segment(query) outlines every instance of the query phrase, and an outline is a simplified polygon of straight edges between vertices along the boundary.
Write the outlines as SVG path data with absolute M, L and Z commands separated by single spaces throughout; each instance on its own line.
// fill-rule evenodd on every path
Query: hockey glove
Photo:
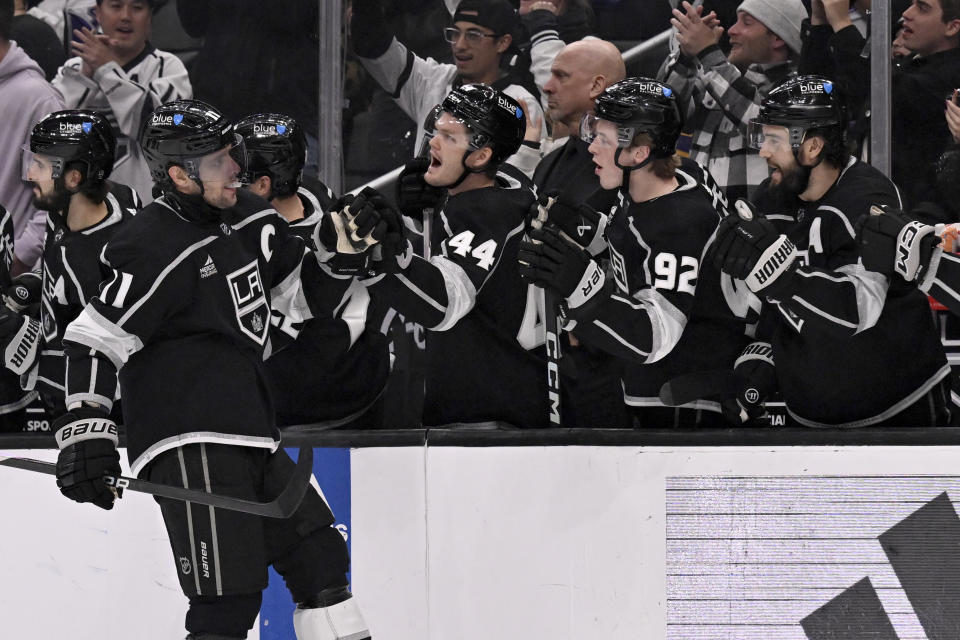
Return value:
M 734 207 L 735 213 L 725 218 L 718 227 L 714 247 L 714 265 L 733 277 L 744 281 L 753 293 L 770 297 L 778 300 L 788 296 L 795 276 L 797 251 L 795 246 L 786 236 L 779 233 L 771 222 L 762 217 L 753 205 L 744 200 L 738 200 Z
M 40 302 L 42 295 L 42 276 L 36 272 L 28 272 L 15 277 L 3 295 L 3 300 L 6 306 L 16 312 L 22 313 L 31 306 Z
M 436 209 L 445 195 L 445 190 L 426 183 L 424 176 L 430 164 L 430 160 L 426 158 L 416 158 L 406 164 L 399 176 L 396 185 L 396 200 L 398 208 L 404 215 L 422 221 L 425 209 Z
M 341 275 L 359 275 L 367 273 L 371 257 L 367 250 L 381 240 L 386 232 L 386 223 L 381 221 L 376 208 L 383 198 L 374 190 L 366 188 L 358 195 L 348 194 L 339 198 L 314 231 L 314 242 L 318 250 L 319 260 L 330 268 L 332 272 Z
M 768 416 L 764 403 L 778 388 L 770 343 L 754 342 L 746 346 L 734 364 L 734 378 L 737 389 L 737 397 L 722 401 L 721 408 L 724 416 L 732 424 L 738 426 L 768 426 Z
M 3 365 L 18 375 L 22 375 L 32 367 L 38 354 L 40 341 L 42 336 L 41 325 L 36 319 L 24 317 L 5 306 L 1 306 L 0 311 L 0 343 L 3 347 Z
M 595 256 L 601 253 L 606 247 L 604 235 L 607 219 L 588 205 L 567 200 L 561 193 L 555 193 L 540 195 L 539 201 L 531 205 L 527 219 L 527 229 L 535 229 L 541 225 L 543 220 L 548 220 L 559 228 L 572 240 Z
M 603 288 L 605 277 L 603 270 L 582 248 L 564 237 L 558 228 L 548 223 L 540 228 L 531 230 L 529 234 L 531 240 L 525 240 L 520 243 L 518 252 L 519 272 L 524 281 L 530 284 L 554 291 L 564 298 L 568 309 L 575 309 L 583 305 Z
M 857 220 L 856 227 L 862 262 L 866 269 L 890 276 L 897 273 L 907 281 L 923 281 L 941 239 L 936 233 L 936 228 L 911 219 L 898 210 L 892 208 L 872 206 L 870 216 L 862 216 Z
M 56 468 L 57 484 L 64 496 L 78 502 L 90 502 L 103 509 L 112 509 L 117 494 L 104 482 L 104 475 L 120 476 L 121 470 L 117 448 L 118 441 L 117 428 L 114 422 L 108 418 L 103 410 L 83 405 L 61 416 L 54 421 L 53 426 L 60 451 Z

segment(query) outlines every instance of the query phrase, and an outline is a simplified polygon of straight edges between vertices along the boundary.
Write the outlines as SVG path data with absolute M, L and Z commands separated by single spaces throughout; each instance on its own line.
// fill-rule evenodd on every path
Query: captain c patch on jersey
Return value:
M 255 260 L 247 265 L 227 275 L 227 281 L 239 325 L 243 332 L 261 345 L 265 343 L 270 321 L 270 311 L 265 295 L 261 277 Z

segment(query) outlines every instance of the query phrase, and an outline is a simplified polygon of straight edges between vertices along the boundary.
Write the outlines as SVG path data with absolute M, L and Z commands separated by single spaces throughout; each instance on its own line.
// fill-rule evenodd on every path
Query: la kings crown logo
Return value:
M 266 340 L 269 324 L 270 313 L 256 259 L 247 265 L 227 275 L 227 281 L 239 326 L 242 332 L 262 346 Z

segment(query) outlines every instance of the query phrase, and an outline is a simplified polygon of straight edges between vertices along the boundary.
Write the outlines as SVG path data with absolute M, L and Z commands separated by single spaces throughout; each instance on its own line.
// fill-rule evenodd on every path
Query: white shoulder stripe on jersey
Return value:
M 634 296 L 646 309 L 651 325 L 651 350 L 646 362 L 654 362 L 666 356 L 678 343 L 687 322 L 687 316 L 658 291 L 654 288 L 648 287 L 637 292 Z
M 268 216 L 274 216 L 281 217 L 279 213 L 273 208 L 268 208 L 247 217 L 235 224 L 231 225 L 233 229 L 238 230 L 255 221 Z
M 85 235 L 90 235 L 104 228 L 120 222 L 122 219 L 122 209 L 114 194 L 108 192 L 105 201 L 108 208 L 108 215 L 102 220 L 96 224 L 80 232 Z
M 434 256 L 430 262 L 442 273 L 447 296 L 447 303 L 446 308 L 436 305 L 438 309 L 444 312 L 444 318 L 431 329 L 435 331 L 443 331 L 451 328 L 475 306 L 477 292 L 472 281 L 458 264 L 442 256 Z
M 294 322 L 302 322 L 313 317 L 305 296 L 300 278 L 301 274 L 302 261 L 279 283 L 271 289 L 271 307 L 279 312 Z
M 61 252 L 61 257 L 63 266 L 73 285 L 78 294 L 80 300 L 85 301 L 88 299 L 80 283 L 68 261 L 66 247 L 62 245 L 60 246 Z
M 834 207 L 825 205 L 817 208 L 817 211 L 823 211 L 835 214 L 842 222 L 851 239 L 855 238 L 856 236 L 855 232 L 850 222 L 844 214 L 838 209 Z
M 167 275 L 168 275 L 194 252 L 199 249 L 216 240 L 220 236 L 210 236 L 191 245 L 166 266 L 160 273 L 149 289 L 146 294 L 130 307 L 117 323 L 118 326 L 122 326 L 157 290 Z

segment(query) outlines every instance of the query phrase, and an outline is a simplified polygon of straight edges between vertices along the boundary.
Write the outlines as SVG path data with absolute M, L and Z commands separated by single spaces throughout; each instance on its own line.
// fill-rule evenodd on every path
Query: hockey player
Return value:
M 497 172 L 499 166 L 520 147 L 526 124 L 523 111 L 518 101 L 484 84 L 475 84 L 453 90 L 432 112 L 434 116 L 424 129 L 433 134 L 428 146 L 430 163 L 424 178 L 428 185 L 445 189 L 448 197 L 440 204 L 425 258 L 414 254 L 409 240 L 403 239 L 398 249 L 383 245 L 384 258 L 376 276 L 362 279 L 373 300 L 387 305 L 426 328 L 426 382 L 423 425 L 461 424 L 492 426 L 537 427 L 549 425 L 542 300 L 537 290 L 521 282 L 514 257 L 524 226 L 524 218 L 535 197 L 528 187 Z M 405 226 L 397 213 L 387 208 L 380 209 L 392 236 L 403 235 Z M 489 372 L 496 372 L 497 381 L 490 381 Z
M 378 402 L 384 389 L 390 369 L 387 339 L 380 331 L 366 329 L 370 296 L 361 284 L 354 282 L 348 304 L 339 319 L 313 319 L 303 323 L 294 323 L 274 311 L 273 354 L 265 363 L 280 426 L 322 422 L 326 426 L 379 426 L 382 422 L 382 404 Z M 249 190 L 268 200 L 290 225 L 290 232 L 309 242 L 313 232 L 334 201 L 333 193 L 321 182 L 303 175 L 307 146 L 304 131 L 294 119 L 280 114 L 255 114 L 238 121 L 235 129 L 244 139 L 248 157 Z M 280 347 L 294 338 L 297 342 L 286 349 Z
M 261 361 L 268 350 L 271 307 L 297 322 L 339 306 L 350 280 L 331 278 L 266 201 L 237 187 L 245 169 L 244 147 L 232 124 L 217 109 L 198 101 L 178 101 L 157 107 L 146 119 L 140 141 L 162 196 L 146 207 L 111 240 L 102 257 L 110 272 L 100 291 L 63 334 L 68 360 L 66 402 L 68 412 L 53 422 L 58 446 L 57 483 L 66 497 L 110 510 L 115 496 L 103 483 L 103 473 L 119 474 L 116 427 L 107 417 L 119 376 L 132 473 L 168 485 L 196 487 L 254 500 L 279 492 L 294 465 L 280 446 Z M 296 603 L 294 623 L 298 640 L 327 640 L 370 637 L 358 608 L 347 589 L 348 549 L 320 492 L 310 490 L 290 519 L 276 520 L 157 498 L 175 557 L 189 564 L 190 571 L 176 569 L 189 604 L 185 623 L 191 639 L 244 638 L 256 619 L 271 564 L 283 577 Z
M 47 211 L 47 230 L 42 258 L 42 298 L 40 308 L 40 333 L 26 333 L 40 342 L 39 349 L 22 344 L 22 351 L 33 356 L 20 363 L 7 362 L 6 366 L 19 374 L 28 373 L 25 387 L 38 390 L 48 413 L 55 417 L 64 414 L 65 360 L 62 342 L 63 333 L 69 323 L 77 317 L 89 299 L 96 295 L 107 271 L 100 261 L 100 255 L 105 245 L 140 208 L 139 198 L 132 188 L 106 180 L 112 171 L 116 143 L 110 124 L 100 113 L 90 110 L 65 110 L 48 115 L 33 127 L 28 148 L 24 150 L 25 179 L 34 184 L 35 206 Z
M 803 76 L 782 82 L 771 91 L 750 126 L 750 139 L 773 171 L 762 185 L 755 208 L 738 201 L 739 214 L 728 217 L 717 232 L 715 262 L 725 271 L 746 281 L 750 289 L 766 301 L 763 322 L 769 322 L 773 356 L 756 375 L 775 376 L 792 420 L 803 426 L 855 427 L 872 425 L 937 426 L 949 422 L 949 369 L 933 323 L 926 298 L 911 285 L 889 281 L 880 273 L 863 268 L 853 230 L 859 219 L 868 215 L 871 205 L 901 206 L 895 185 L 879 171 L 849 155 L 845 143 L 846 116 L 835 86 L 823 77 Z M 784 234 L 758 212 L 774 214 L 786 223 Z
M 156 49 L 149 42 L 152 11 L 158 3 L 154 0 L 97 0 L 94 14 L 102 29 L 102 34 L 83 27 L 74 32 L 72 46 L 76 56 L 65 61 L 52 83 L 61 93 L 67 108 L 88 108 L 102 112 L 111 123 L 118 141 L 114 171 L 114 181 L 131 186 L 147 202 L 152 200 L 152 182 L 149 169 L 137 141 L 137 136 L 145 115 L 161 103 L 192 97 L 192 91 L 187 72 L 177 55 Z
M 676 100 L 670 87 L 649 78 L 630 78 L 607 88 L 597 99 L 595 114 L 583 117 L 582 134 L 588 143 L 602 188 L 619 188 L 618 203 L 606 224 L 606 243 L 599 237 L 600 227 L 583 216 L 554 215 L 542 228 L 531 231 L 532 241 L 523 243 L 518 257 L 523 277 L 530 282 L 552 289 L 562 298 L 561 313 L 566 319 L 565 328 L 580 340 L 630 361 L 624 373 L 624 398 L 640 427 L 706 426 L 723 424 L 722 409 L 717 401 L 705 400 L 675 409 L 665 407 L 658 398 L 661 385 L 679 374 L 731 366 L 747 340 L 746 333 L 751 304 L 741 287 L 701 259 L 721 217 L 695 164 L 682 168 L 674 150 L 682 126 Z M 608 248 L 615 283 L 611 283 L 592 255 Z

